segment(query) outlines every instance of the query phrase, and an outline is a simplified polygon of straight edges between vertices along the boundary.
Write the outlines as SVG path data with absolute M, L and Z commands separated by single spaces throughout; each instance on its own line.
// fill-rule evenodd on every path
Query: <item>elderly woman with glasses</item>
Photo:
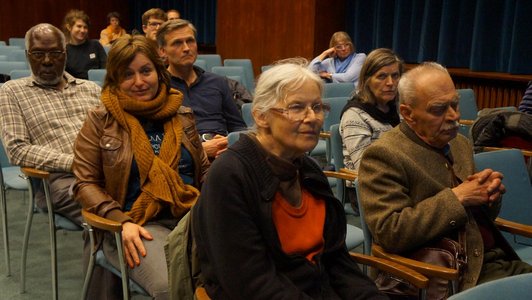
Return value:
M 353 82 L 356 88 L 358 82 L 359 74 L 366 57 L 364 53 L 355 53 L 355 47 L 350 37 L 346 32 L 340 31 L 333 34 L 330 40 L 329 47 L 318 56 L 311 61 L 310 65 L 310 69 L 318 74 L 326 83 L 335 82 Z
M 326 178 L 318 165 L 304 154 L 317 145 L 321 125 L 330 108 L 321 101 L 322 80 L 301 61 L 291 60 L 279 63 L 262 74 L 258 81 L 252 111 L 256 126 L 255 131 L 240 135 L 240 139 L 215 160 L 209 171 L 198 202 L 192 211 L 192 229 L 198 252 L 203 281 L 208 295 L 214 299 L 354 299 L 358 297 L 369 299 L 386 298 L 378 292 L 373 282 L 361 272 L 355 261 L 351 259 L 345 244 L 346 226 L 345 213 L 341 204 L 333 195 Z

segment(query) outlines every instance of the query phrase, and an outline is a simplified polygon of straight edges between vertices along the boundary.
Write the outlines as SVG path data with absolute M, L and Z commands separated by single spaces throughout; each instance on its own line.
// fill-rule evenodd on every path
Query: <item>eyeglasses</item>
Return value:
M 310 105 L 299 104 L 297 103 L 289 105 L 287 108 L 271 108 L 270 110 L 280 113 L 284 114 L 289 120 L 297 122 L 297 121 L 301 121 L 307 117 L 309 108 L 314 112 L 316 118 L 322 119 L 326 118 L 331 109 L 329 104 L 322 103 L 318 103 L 308 106 Z
M 337 50 L 344 50 L 348 48 L 349 46 L 349 44 L 339 44 L 334 47 Z
M 148 22 L 148 26 L 154 28 L 156 28 L 162 25 L 162 23 L 160 22 Z
M 46 55 L 48 55 L 49 59 L 58 59 L 62 57 L 65 53 L 65 51 L 56 50 L 52 51 L 32 51 L 27 53 L 35 59 L 40 60 L 44 59 Z

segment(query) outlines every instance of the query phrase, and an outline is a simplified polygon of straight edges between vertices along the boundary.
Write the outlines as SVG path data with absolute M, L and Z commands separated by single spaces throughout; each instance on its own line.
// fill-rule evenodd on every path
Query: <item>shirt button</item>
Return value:
M 104 146 L 108 148 L 112 145 L 108 143 Z
M 453 220 L 449 222 L 449 224 L 451 227 L 455 227 L 456 225 L 456 221 Z

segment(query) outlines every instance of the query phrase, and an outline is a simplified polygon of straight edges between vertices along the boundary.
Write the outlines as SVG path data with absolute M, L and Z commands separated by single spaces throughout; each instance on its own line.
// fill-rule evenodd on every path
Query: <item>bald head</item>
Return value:
M 63 49 L 67 48 L 66 47 L 66 40 L 64 35 L 62 31 L 56 27 L 48 23 L 41 23 L 32 27 L 26 32 L 25 39 L 25 45 L 26 49 L 29 49 L 31 39 L 38 38 L 43 35 L 48 35 L 52 34 L 59 39 L 59 43 L 63 45 Z

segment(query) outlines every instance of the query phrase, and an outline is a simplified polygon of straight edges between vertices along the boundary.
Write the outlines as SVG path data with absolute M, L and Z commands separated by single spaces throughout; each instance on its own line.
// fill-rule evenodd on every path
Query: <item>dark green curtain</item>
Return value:
M 407 63 L 418 63 L 424 61 L 436 61 L 448 67 L 462 67 L 477 71 L 489 71 L 519 74 L 532 74 L 532 1 L 528 0 L 376 0 L 372 1 L 362 0 L 347 0 L 347 30 L 351 35 L 357 47 L 357 51 L 368 53 L 372 50 L 381 47 L 393 48 Z
M 151 8 L 160 8 L 164 10 L 173 9 L 179 10 L 183 18 L 188 20 L 194 24 L 197 29 L 198 33 L 197 39 L 200 44 L 215 45 L 216 27 L 216 0 L 139 0 L 130 0 L 129 2 L 131 15 L 129 20 L 132 20 L 133 28 L 142 31 L 141 15 L 147 10 Z

